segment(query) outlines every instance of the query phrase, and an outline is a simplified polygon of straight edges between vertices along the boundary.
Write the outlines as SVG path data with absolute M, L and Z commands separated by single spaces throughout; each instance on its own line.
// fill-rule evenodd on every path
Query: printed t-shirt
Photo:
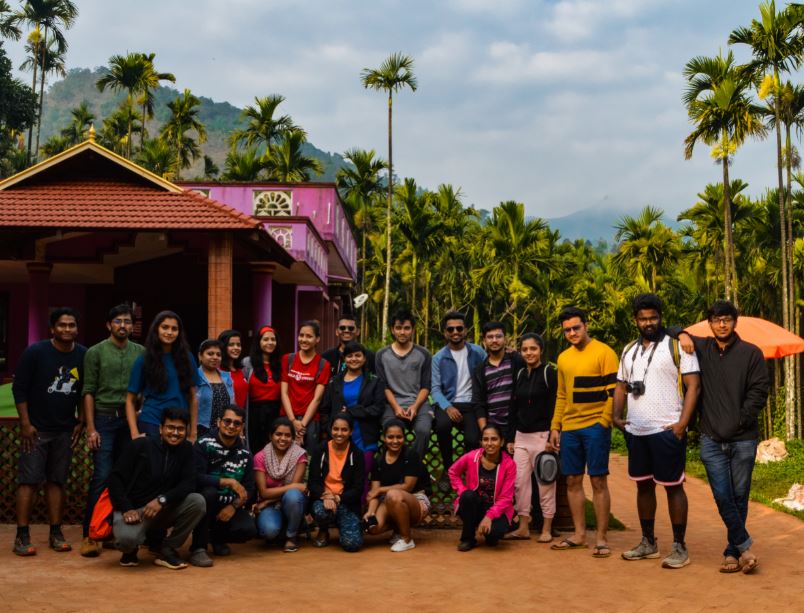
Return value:
M 296 352 L 292 366 L 288 364 L 289 353 L 282 357 L 281 381 L 288 383 L 288 395 L 294 416 L 303 417 L 314 397 L 317 384 L 326 385 L 330 376 L 330 368 L 327 362 L 319 366 L 322 359 L 317 353 L 307 365 L 302 362 L 300 354 Z M 314 417 L 314 421 L 319 421 L 320 417 L 318 411 Z
M 497 467 L 490 469 L 486 469 L 480 462 L 479 469 L 479 481 L 477 491 L 478 496 L 484 509 L 488 510 L 494 503 L 494 499 L 497 471 Z

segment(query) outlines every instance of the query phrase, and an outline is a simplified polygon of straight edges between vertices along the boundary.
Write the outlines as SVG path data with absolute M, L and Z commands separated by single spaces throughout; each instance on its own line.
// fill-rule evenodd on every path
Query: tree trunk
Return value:
M 415 316 L 417 310 L 416 307 L 416 292 L 418 264 L 418 258 L 415 249 L 412 256 L 412 276 L 411 299 L 411 309 Z M 418 328 L 414 326 L 414 342 L 419 343 L 419 335 Z
M 429 325 L 430 303 L 430 286 L 431 276 L 428 270 L 425 274 L 425 292 L 424 315 L 424 320 L 425 324 L 424 329 L 424 346 L 429 350 Z
M 731 260 L 730 256 L 732 248 L 733 239 L 732 232 L 731 207 L 729 175 L 729 166 L 728 157 L 724 156 L 722 160 L 723 172 L 723 199 L 724 221 L 724 237 L 725 241 L 724 250 L 724 293 L 726 300 L 732 300 L 732 279 Z M 724 147 L 728 142 L 726 135 L 724 135 Z
M 127 153 L 126 158 L 131 160 L 132 144 L 132 130 L 133 108 L 133 91 L 129 92 L 128 106 L 127 139 L 126 149 Z
M 392 209 L 393 179 L 392 144 L 392 93 L 389 89 L 388 106 L 388 149 L 389 155 L 388 178 L 388 188 L 386 218 L 386 268 L 383 303 L 381 338 L 384 341 L 388 333 L 388 324 L 390 297 L 390 286 L 392 251 L 392 239 L 391 235 L 392 223 L 391 219 Z
M 478 307 L 476 305 L 473 309 L 473 321 L 474 343 L 479 345 L 481 341 L 480 316 Z
M 44 41 L 42 47 L 41 57 L 40 86 L 39 102 L 36 141 L 36 146 L 35 150 L 38 156 L 40 141 L 41 126 L 43 110 L 43 102 L 44 88 L 46 76 L 46 69 L 45 71 L 48 40 L 48 28 L 46 25 L 44 33 Z
M 36 93 L 38 61 L 38 49 L 35 45 L 32 50 L 33 52 L 33 63 L 32 90 L 35 94 Z M 32 159 L 32 151 L 34 123 L 33 120 L 28 130 L 27 149 L 27 162 L 30 166 Z M 37 121 L 39 120 L 37 116 Z
M 146 88 L 143 94 L 144 98 L 142 106 L 142 125 L 140 143 L 140 150 L 142 150 L 144 145 L 144 141 L 146 137 L 146 119 L 147 105 L 148 89 Z
M 788 122 L 785 126 L 785 136 L 787 151 L 786 169 L 787 173 L 787 183 L 785 192 L 786 216 L 787 226 L 786 230 L 787 244 L 786 248 L 788 259 L 787 265 L 789 298 L 788 298 L 790 330 L 798 334 L 798 318 L 797 293 L 794 270 L 793 233 L 792 220 L 793 216 L 792 185 L 793 176 L 792 169 L 792 154 L 791 127 Z M 790 368 L 792 384 L 790 388 L 792 395 L 790 411 L 793 423 L 792 427 L 793 437 L 800 436 L 801 422 L 800 415 L 801 405 L 799 389 L 800 383 L 800 359 L 798 354 L 789 358 L 791 362 Z
M 362 271 L 360 281 L 361 293 L 365 293 L 366 265 L 367 232 L 365 220 L 365 209 L 364 212 L 362 229 L 361 264 Z M 366 302 L 361 309 L 361 336 L 364 340 L 368 338 L 367 323 L 366 313 L 368 308 L 368 302 Z

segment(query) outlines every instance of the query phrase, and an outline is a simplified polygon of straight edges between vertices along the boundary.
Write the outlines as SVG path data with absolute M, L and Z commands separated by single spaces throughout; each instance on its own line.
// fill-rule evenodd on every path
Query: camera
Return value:
M 643 395 L 645 392 L 645 385 L 644 381 L 634 381 L 632 382 L 626 383 L 626 388 L 629 393 L 636 397 Z

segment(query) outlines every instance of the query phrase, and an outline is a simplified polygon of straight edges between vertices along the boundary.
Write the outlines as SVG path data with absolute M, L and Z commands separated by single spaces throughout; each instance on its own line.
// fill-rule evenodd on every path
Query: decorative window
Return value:
M 270 233 L 280 246 L 287 250 L 292 249 L 292 228 L 287 226 L 270 227 Z
M 259 191 L 255 190 L 253 194 L 254 216 L 288 216 L 292 215 L 292 191 L 271 190 Z
M 202 189 L 198 188 L 200 189 L 196 189 L 190 190 L 193 192 L 205 197 L 209 198 L 210 196 L 210 189 Z

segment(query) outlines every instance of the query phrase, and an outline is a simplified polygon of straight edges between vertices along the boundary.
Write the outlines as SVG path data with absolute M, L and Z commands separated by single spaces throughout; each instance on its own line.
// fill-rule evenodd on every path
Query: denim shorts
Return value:
M 583 475 L 585 471 L 591 476 L 603 476 L 609 473 L 608 464 L 611 442 L 611 427 L 605 427 L 598 423 L 585 428 L 561 432 L 560 445 L 560 462 L 562 474 L 570 476 L 575 475 Z

